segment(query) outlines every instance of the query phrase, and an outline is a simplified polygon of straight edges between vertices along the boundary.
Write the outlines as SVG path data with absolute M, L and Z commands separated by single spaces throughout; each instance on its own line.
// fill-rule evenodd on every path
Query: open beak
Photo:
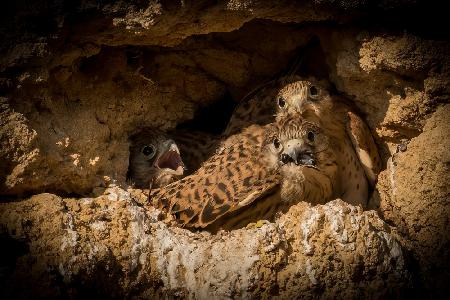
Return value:
M 171 143 L 167 151 L 166 151 L 160 156 L 158 158 L 155 163 L 155 167 L 159 168 L 160 169 L 168 169 L 172 171 L 175 175 L 183 175 L 184 169 L 185 171 L 185 166 L 181 158 L 179 150 L 175 143 Z
M 315 166 L 316 162 L 314 158 L 314 154 L 308 149 L 304 145 L 301 141 L 297 140 L 292 140 L 287 143 L 285 150 L 280 154 L 280 162 L 283 164 L 293 163 L 298 166 L 298 165 L 307 166 Z

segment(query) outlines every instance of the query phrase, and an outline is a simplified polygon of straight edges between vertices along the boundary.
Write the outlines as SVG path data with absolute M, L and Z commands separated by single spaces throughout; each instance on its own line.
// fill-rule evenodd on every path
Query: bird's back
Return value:
M 222 218 L 226 218 L 228 214 L 241 208 L 249 205 L 262 196 L 268 194 L 279 182 L 279 177 L 273 170 L 269 170 L 264 161 L 265 157 L 262 150 L 265 133 L 265 126 L 252 125 L 241 133 L 232 136 L 223 142 L 215 154 L 208 159 L 195 173 L 152 193 L 150 196 L 152 201 L 175 217 L 181 226 L 197 228 L 203 228 Z

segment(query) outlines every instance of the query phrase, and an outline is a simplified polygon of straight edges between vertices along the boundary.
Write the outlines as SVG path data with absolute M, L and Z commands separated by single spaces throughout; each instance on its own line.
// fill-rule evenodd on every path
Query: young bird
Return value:
M 288 113 L 279 118 L 274 131 L 271 135 L 271 142 L 266 150 L 269 167 L 278 170 L 281 176 L 281 199 L 292 204 L 299 201 L 307 201 L 315 204 L 322 203 L 336 198 L 340 198 L 354 205 L 365 205 L 368 195 L 368 184 L 363 170 L 360 165 L 349 141 L 329 134 L 324 130 L 321 122 L 315 122 L 307 120 L 298 113 Z
M 305 120 L 294 114 L 290 114 L 279 120 L 273 131 L 269 133 L 267 140 L 266 152 L 269 168 L 277 170 L 281 176 L 280 190 L 281 199 L 289 204 L 293 204 L 302 201 L 307 201 L 314 204 L 323 203 L 332 199 L 339 197 L 342 192 L 338 182 L 339 166 L 336 155 L 334 141 L 325 134 L 318 125 Z
M 130 137 L 130 152 L 128 176 L 129 180 L 138 188 L 153 188 L 162 187 L 182 177 L 184 172 L 184 164 L 181 158 L 179 149 L 176 143 L 164 133 L 155 129 L 146 129 L 137 133 Z
M 248 127 L 241 132 L 224 140 L 213 155 L 203 163 L 195 173 L 186 177 L 163 188 L 151 191 L 149 197 L 153 205 L 163 209 L 174 218 L 179 226 L 190 228 L 204 228 L 213 232 L 219 229 L 230 229 L 242 227 L 253 221 L 264 219 L 274 214 L 273 210 L 280 201 L 276 194 L 279 178 L 277 174 L 268 169 L 262 147 L 267 126 L 252 125 Z
M 354 112 L 346 99 L 337 95 L 332 95 L 328 90 L 328 86 L 323 82 L 311 78 L 307 80 L 299 80 L 284 87 L 279 91 L 276 97 L 277 109 L 277 115 L 276 119 L 279 120 L 290 114 L 297 114 L 298 117 L 320 124 L 321 128 L 328 136 L 345 141 L 344 145 L 340 150 L 344 160 L 349 160 L 346 164 L 351 164 L 356 168 L 362 167 L 368 182 L 369 186 L 374 187 L 376 183 L 376 179 L 381 167 L 381 162 L 376 145 L 371 134 L 370 130 L 363 120 Z M 341 180 L 343 184 L 351 184 L 352 178 L 356 175 L 349 170 Z M 356 154 L 356 161 L 354 158 Z

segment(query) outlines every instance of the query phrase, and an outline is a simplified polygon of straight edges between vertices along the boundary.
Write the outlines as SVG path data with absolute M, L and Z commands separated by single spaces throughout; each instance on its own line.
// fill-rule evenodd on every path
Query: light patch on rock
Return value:
M 395 261 L 396 263 L 396 270 L 404 272 L 404 260 L 402 251 L 400 245 L 391 235 L 386 232 L 380 231 L 377 235 L 384 239 L 389 250 L 389 257 L 383 261 L 386 263 L 390 263 L 391 261 Z
M 388 160 L 387 165 L 388 163 L 389 176 L 391 188 L 392 196 L 394 197 L 396 196 L 396 192 L 395 175 L 395 164 L 393 161 L 393 157 L 390 157 Z
M 268 245 L 263 248 L 264 252 L 271 252 L 278 248 L 282 241 L 286 240 L 285 239 L 284 235 L 281 233 L 279 228 L 276 224 L 272 223 L 270 223 L 262 226 L 259 230 L 259 239 L 261 243 L 269 243 Z
M 56 142 L 56 146 L 57 145 L 61 147 L 67 148 L 70 144 L 70 138 L 68 137 L 63 138 L 65 139 Z
M 100 231 L 104 231 L 106 228 L 106 223 L 103 221 L 95 221 L 94 223 L 90 224 L 90 228 L 94 230 Z
M 124 18 L 113 18 L 113 26 L 118 26 L 125 25 L 126 30 L 133 30 L 134 34 L 139 34 L 142 32 L 136 29 L 149 30 L 155 23 L 155 18 L 162 14 L 163 10 L 162 5 L 157 1 L 149 1 L 148 7 L 143 11 L 141 10 L 137 11 L 133 10 L 128 12 Z
M 251 7 L 255 5 L 254 1 L 247 1 L 231 0 L 227 2 L 226 7 L 227 10 L 242 11 L 252 12 L 253 10 Z
M 62 237 L 62 241 L 60 249 L 63 251 L 69 246 L 70 247 L 75 247 L 77 244 L 78 234 L 74 227 L 73 217 L 71 213 L 67 213 L 67 218 L 66 229 L 67 235 Z
M 348 231 L 345 225 L 344 217 L 348 214 L 343 210 L 349 207 L 341 205 L 343 203 L 338 203 L 343 200 L 335 200 L 330 202 L 323 206 L 325 216 L 328 221 L 331 231 L 334 236 L 338 242 L 340 246 L 345 247 L 349 247 L 350 249 L 354 249 L 354 244 L 349 241 Z M 347 206 L 352 207 L 352 204 Z
M 310 259 L 308 258 L 306 261 L 306 268 L 305 270 L 308 277 L 312 284 L 315 285 L 318 283 L 317 279 L 315 277 L 315 269 L 314 271 L 313 266 Z
M 97 244 L 89 245 L 91 244 L 87 245 L 89 249 L 89 250 L 87 257 L 89 258 L 87 259 L 92 261 L 96 256 L 96 254 L 100 252 L 100 250 Z
M 147 258 L 149 250 L 149 246 L 152 237 L 148 233 L 150 230 L 148 224 L 148 218 L 143 208 L 133 205 L 134 206 L 128 205 L 128 212 L 130 213 L 131 241 L 130 266 L 130 270 L 133 271 L 139 265 L 145 265 Z
M 85 205 L 89 205 L 93 202 L 93 198 L 81 198 L 80 199 L 79 198 L 80 204 Z
M 106 189 L 104 193 L 109 201 L 129 201 L 131 198 L 130 193 L 127 191 L 122 189 L 115 184 L 110 184 Z
M 312 207 L 312 208 L 308 210 L 305 214 L 304 220 L 301 224 L 301 226 L 303 237 L 302 243 L 304 248 L 304 254 L 307 255 L 312 255 L 314 251 L 314 245 L 309 243 L 309 239 L 311 235 L 315 232 L 315 228 L 317 227 L 318 219 L 319 221 L 321 215 L 316 207 Z
M 193 298 L 206 299 L 213 297 L 231 297 L 237 293 L 244 298 L 248 295 L 248 290 L 257 275 L 252 272 L 254 265 L 260 258 L 258 252 L 260 248 L 271 248 L 270 243 L 277 231 L 268 227 L 257 230 L 267 231 L 263 235 L 252 233 L 252 231 L 239 230 L 229 233 L 223 233 L 222 237 L 209 235 L 200 237 L 196 234 L 180 229 L 171 229 L 163 225 L 158 224 L 154 235 L 153 254 L 157 259 L 157 265 L 158 271 L 165 286 L 174 289 L 186 289 Z
M 89 158 L 89 163 L 91 166 L 95 166 L 98 161 L 99 161 L 100 157 L 98 156 L 94 157 L 96 158 L 90 159 Z
M 351 212 L 349 215 L 350 219 L 350 223 L 353 229 L 354 230 L 356 231 L 360 229 L 361 227 L 360 225 L 362 221 L 362 217 L 363 218 L 366 220 L 367 220 L 367 216 L 366 215 L 358 214 L 358 211 L 356 207 L 351 206 Z
M 70 156 L 73 160 L 73 165 L 78 166 L 80 162 L 80 159 L 81 155 L 77 153 L 73 153 L 75 154 L 71 154 Z
M 196 280 L 194 271 L 200 267 L 200 263 L 206 255 L 202 250 L 197 248 L 195 243 L 179 240 L 165 225 L 157 226 L 154 236 L 155 240 L 153 252 L 157 259 L 157 267 L 165 286 L 173 288 L 179 288 L 185 286 L 189 289 L 196 287 Z M 184 267 L 180 267 L 183 265 L 188 265 Z

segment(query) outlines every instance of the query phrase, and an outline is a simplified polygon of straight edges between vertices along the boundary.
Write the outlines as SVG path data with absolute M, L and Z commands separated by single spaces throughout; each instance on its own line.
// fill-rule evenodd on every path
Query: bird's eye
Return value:
M 280 146 L 280 142 L 276 137 L 273 141 L 273 144 L 276 149 L 278 149 Z
M 152 145 L 147 145 L 142 148 L 142 153 L 149 158 L 152 158 L 155 154 L 155 147 Z
M 311 131 L 309 131 L 307 135 L 307 137 L 310 142 L 314 142 L 315 138 L 315 134 Z
M 314 86 L 310 86 L 309 89 L 309 95 L 313 98 L 317 97 L 318 95 L 318 89 Z
M 278 104 L 280 108 L 284 108 L 286 104 L 286 102 L 284 98 L 283 97 L 279 97 L 278 100 Z

